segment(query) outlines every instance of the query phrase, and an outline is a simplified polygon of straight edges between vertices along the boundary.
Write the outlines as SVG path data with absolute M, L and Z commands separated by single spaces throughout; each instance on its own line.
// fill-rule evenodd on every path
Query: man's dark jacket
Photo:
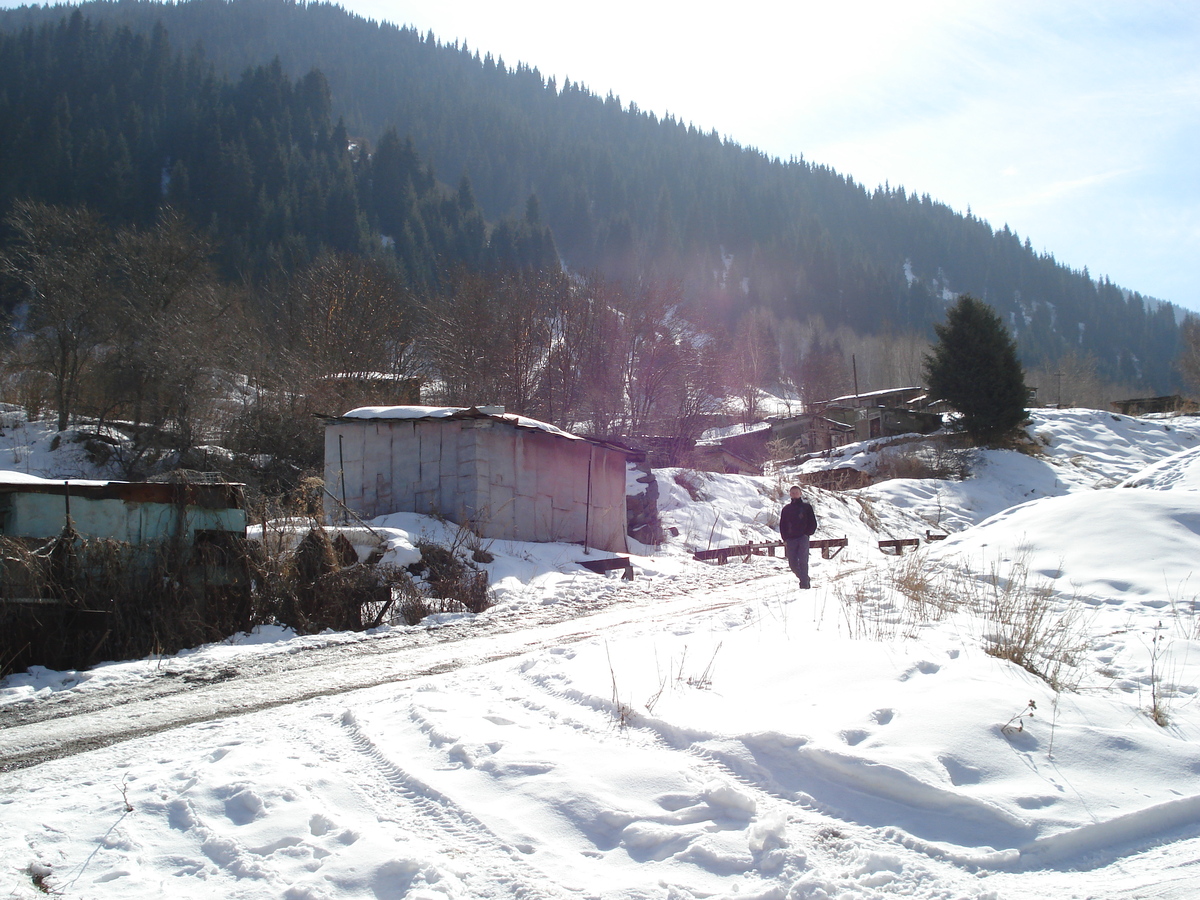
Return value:
M 781 537 L 785 540 L 791 540 L 810 535 L 816 530 L 816 523 L 815 514 L 811 505 L 801 498 L 794 498 L 782 509 L 779 526 Z

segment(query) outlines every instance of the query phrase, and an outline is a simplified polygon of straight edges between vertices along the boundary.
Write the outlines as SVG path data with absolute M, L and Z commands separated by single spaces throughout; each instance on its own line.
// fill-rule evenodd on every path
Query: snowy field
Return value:
M 799 591 L 781 559 L 761 556 L 720 566 L 692 561 L 689 551 L 772 537 L 791 472 L 758 478 L 658 471 L 664 520 L 677 534 L 661 549 L 639 548 L 634 583 L 593 574 L 576 565 L 581 547 L 492 542 L 489 568 L 498 603 L 485 613 L 358 633 L 297 637 L 275 627 L 167 658 L 109 663 L 87 672 L 28 671 L 0 683 L 0 896 L 104 898 L 611 898 L 813 900 L 865 898 L 1190 898 L 1200 895 L 1200 613 L 1195 561 L 1200 558 L 1200 418 L 1134 418 L 1087 410 L 1041 410 L 1030 429 L 1041 453 L 980 452 L 966 481 L 896 479 L 844 495 L 810 490 L 824 537 L 848 537 L 848 547 L 831 560 L 812 554 L 813 591 Z M 36 426 L 23 426 L 18 450 L 0 444 L 3 466 L 35 475 L 63 475 Z M 398 562 L 443 526 L 419 516 L 382 519 Z M 871 443 L 808 465 L 874 468 L 892 451 Z M 885 556 L 878 539 L 922 537 L 918 552 Z

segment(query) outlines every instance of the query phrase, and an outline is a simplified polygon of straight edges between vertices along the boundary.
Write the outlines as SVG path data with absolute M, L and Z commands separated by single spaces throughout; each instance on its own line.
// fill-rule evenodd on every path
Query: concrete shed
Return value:
M 326 511 L 333 522 L 346 517 L 341 504 L 364 519 L 396 512 L 434 513 L 460 524 L 468 523 L 485 539 L 578 543 L 611 552 L 626 552 L 626 452 L 619 447 L 573 435 L 548 424 L 520 416 L 476 408 L 400 407 L 364 407 L 326 421 L 325 461 Z

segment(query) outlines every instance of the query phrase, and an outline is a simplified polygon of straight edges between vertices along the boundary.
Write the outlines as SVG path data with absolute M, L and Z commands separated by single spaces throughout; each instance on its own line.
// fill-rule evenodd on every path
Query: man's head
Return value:
M 790 489 L 790 496 L 793 500 L 801 498 L 802 494 L 801 489 L 799 485 L 793 485 Z

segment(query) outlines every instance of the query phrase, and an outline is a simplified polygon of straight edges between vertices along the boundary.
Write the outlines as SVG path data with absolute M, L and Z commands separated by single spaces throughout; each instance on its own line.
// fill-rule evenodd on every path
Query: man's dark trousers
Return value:
M 792 572 L 798 577 L 801 589 L 810 589 L 810 583 L 808 571 L 809 543 L 810 539 L 808 534 L 800 537 L 784 540 L 785 556 Z

